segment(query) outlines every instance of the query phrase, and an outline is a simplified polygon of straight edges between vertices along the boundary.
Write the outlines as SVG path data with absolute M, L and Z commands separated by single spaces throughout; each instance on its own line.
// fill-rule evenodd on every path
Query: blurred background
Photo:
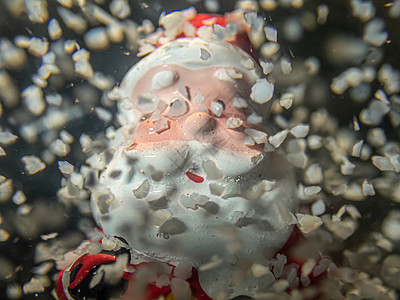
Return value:
M 273 53 L 267 52 L 268 37 L 260 42 L 260 60 L 274 63 L 276 71 L 271 74 L 275 83 L 276 93 L 269 122 L 278 130 L 286 124 L 306 123 L 311 125 L 310 133 L 323 139 L 322 146 L 313 148 L 314 143 L 308 139 L 307 166 L 295 169 L 302 194 L 300 213 L 312 214 L 312 205 L 320 200 L 324 203 L 324 214 L 333 215 L 344 205 L 352 205 L 359 211 L 361 218 L 354 217 L 349 236 L 339 234 L 326 223 L 310 240 L 324 238 L 331 242 L 320 249 L 339 266 L 348 266 L 383 280 L 390 290 L 400 285 L 382 277 L 382 265 L 386 257 L 399 254 L 400 231 L 400 180 L 394 166 L 379 169 L 370 161 L 373 155 L 389 156 L 399 154 L 400 75 L 398 71 L 400 58 L 400 1 L 319 1 L 315 0 L 293 1 L 173 0 L 129 1 L 0 0 L 0 97 L 1 103 L 0 132 L 9 132 L 19 138 L 10 142 L 3 135 L 0 144 L 6 153 L 0 159 L 0 215 L 0 299 L 52 299 L 53 279 L 56 270 L 52 261 L 80 244 L 95 227 L 91 217 L 87 198 L 83 195 L 67 198 L 59 192 L 63 177 L 57 161 L 66 161 L 76 168 L 82 166 L 91 152 L 81 148 L 86 138 L 99 140 L 119 125 L 115 117 L 116 102 L 109 93 L 137 61 L 138 40 L 157 28 L 160 14 L 194 6 L 198 12 L 227 13 L 239 7 L 256 8 L 263 21 L 261 27 L 270 26 L 277 30 L 279 49 Z M 312 185 L 305 175 L 307 167 L 314 163 L 322 167 L 324 178 L 320 194 L 304 196 L 301 186 Z M 94 78 L 75 71 L 73 57 L 76 45 L 89 50 Z M 46 162 L 46 169 L 29 176 L 22 158 L 33 155 Z M 109 38 L 102 46 L 91 45 L 90 34 L 100 39 L 103 33 L 90 30 L 107 27 Z M 279 97 L 290 90 L 296 95 L 290 110 L 279 106 Z M 346 162 L 336 160 L 332 152 L 343 153 L 354 168 L 349 174 L 339 168 Z M 115 36 L 96 13 L 110 15 L 117 23 Z M 29 287 L 23 288 L 34 277 L 40 279 L 44 289 L 39 292 L 29 292 Z M 353 146 L 360 140 L 364 141 L 363 154 L 352 156 Z M 281 71 L 282 57 L 291 63 L 290 74 Z M 42 76 L 46 64 L 58 67 L 50 76 Z M 49 21 L 58 19 L 59 29 L 49 34 Z M 25 90 L 33 84 L 43 93 L 38 96 Z M 370 108 L 374 99 L 388 104 L 383 108 Z M 35 108 L 29 106 L 30 93 L 40 100 Z M 372 121 L 362 117 L 367 109 Z M 122 38 L 118 37 L 118 26 L 122 26 Z M 372 185 L 373 193 L 365 185 L 365 180 Z M 105 148 L 100 141 L 92 147 Z M 329 147 L 328 142 L 334 140 L 336 146 Z M 365 252 L 360 252 L 361 246 L 370 248 Z

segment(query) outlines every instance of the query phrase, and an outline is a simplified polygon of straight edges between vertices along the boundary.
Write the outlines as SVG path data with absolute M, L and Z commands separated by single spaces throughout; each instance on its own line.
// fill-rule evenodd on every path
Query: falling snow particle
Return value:
M 268 139 L 268 135 L 265 132 L 253 129 L 247 128 L 246 127 L 245 132 L 246 134 L 251 137 L 253 141 L 254 141 L 258 144 L 262 144 L 266 143 Z
M 379 170 L 384 171 L 395 171 L 395 169 L 391 162 L 390 158 L 382 156 L 372 156 L 371 158 L 372 162 L 376 168 L 377 167 Z
M 331 221 L 329 216 L 325 215 L 324 215 L 322 219 L 323 219 L 325 225 L 334 235 L 340 239 L 344 240 L 351 236 L 357 228 L 357 222 L 350 218 L 346 218 L 342 221 L 336 222 Z
M 306 215 L 297 214 L 298 216 L 298 220 L 300 227 L 300 229 L 303 233 L 308 234 L 312 232 L 322 225 L 323 222 L 322 221 L 319 217 L 316 216 Z
M 16 205 L 20 205 L 26 202 L 26 198 L 25 194 L 22 191 L 18 190 L 20 191 L 16 191 L 12 198 L 12 200 Z
M 68 162 L 66 161 L 59 161 L 58 163 L 58 167 L 63 174 L 72 174 L 74 170 L 74 166 Z
M 377 148 L 380 147 L 384 146 L 386 144 L 387 140 L 385 133 L 385 131 L 381 128 L 371 128 L 367 133 L 366 139 L 369 144 L 370 145 Z
M 322 25 L 326 23 L 329 12 L 329 7 L 325 4 L 320 4 L 317 8 L 317 22 Z
M 280 105 L 286 109 L 290 109 L 292 106 L 294 99 L 294 94 L 292 93 L 283 93 L 279 101 Z
M 49 43 L 45 40 L 43 40 L 39 38 L 32 37 L 29 45 L 28 50 L 31 54 L 35 56 L 40 57 L 44 56 L 47 52 L 49 47 Z
M 382 46 L 382 44 L 386 41 L 388 37 L 388 33 L 384 31 L 383 31 L 385 24 L 383 20 L 379 19 L 374 19 L 367 24 L 365 28 L 364 37 L 364 41 L 376 47 Z
M 325 213 L 326 207 L 326 206 L 323 200 L 321 199 L 313 203 L 311 207 L 312 214 L 315 216 L 319 216 Z
M 96 28 L 89 30 L 84 37 L 84 39 L 85 43 L 89 49 L 94 50 L 99 50 L 107 48 L 109 44 L 108 36 L 107 35 L 105 28 L 101 27 Z
M 4 146 L 7 146 L 12 144 L 16 142 L 18 138 L 19 137 L 9 132 L 0 132 L 0 144 Z
M 86 31 L 87 25 L 86 19 L 85 19 L 81 16 L 79 14 L 75 14 L 68 10 L 62 7 L 58 7 L 57 11 L 63 21 L 68 28 L 72 30 L 76 33 L 78 34 L 82 34 Z
M 357 165 L 355 165 L 349 161 L 349 159 L 345 157 L 342 157 L 342 164 L 340 165 L 341 173 L 344 175 L 351 175 L 353 172 L 356 166 Z
M 43 98 L 43 94 L 42 89 L 34 85 L 32 85 L 28 87 L 22 92 L 22 96 L 26 105 L 26 106 L 30 112 L 36 116 L 38 116 L 44 112 L 46 105 L 45 107 L 45 102 Z
M 60 139 L 56 139 L 55 141 L 50 144 L 50 152 L 60 157 L 64 157 L 65 156 L 70 152 L 71 148 L 68 144 L 66 144 Z
M 159 90 L 165 88 L 169 86 L 177 80 L 179 76 L 177 72 L 172 71 L 168 70 L 164 70 L 155 74 L 152 79 L 152 89 L 157 90 Z
M 296 138 L 302 138 L 306 137 L 309 132 L 310 128 L 311 127 L 307 124 L 301 124 L 294 126 L 290 131 L 290 133 Z
M 307 156 L 304 152 L 300 151 L 301 152 L 294 153 L 290 153 L 286 155 L 286 158 L 288 162 L 289 162 L 294 166 L 298 168 L 304 169 L 306 166 L 308 161 L 308 157 Z
M 180 261 L 173 271 L 174 276 L 177 278 L 179 278 L 185 280 L 191 277 L 192 273 L 192 267 L 193 269 L 192 263 L 191 263 L 188 261 Z
M 69 133 L 65 130 L 62 130 L 60 133 L 60 137 L 64 143 L 70 144 L 73 143 L 74 139 L 74 137 Z
M 30 156 L 25 156 L 21 159 L 24 165 L 26 171 L 28 175 L 32 175 L 37 173 L 45 169 L 46 167 L 45 163 L 44 163 L 37 157 L 33 155 L 28 155 Z
M 113 15 L 120 19 L 124 19 L 128 17 L 130 15 L 131 11 L 129 4 L 127 0 L 113 0 L 110 5 L 110 10 Z
M 292 70 L 292 65 L 289 59 L 285 57 L 283 57 L 282 59 L 281 57 L 280 64 L 281 70 L 284 75 L 288 75 Z
M 6 179 L 0 183 L 0 203 L 2 203 L 6 202 L 10 199 L 13 194 L 14 189 L 13 186 L 13 181 L 10 179 Z
M 34 277 L 28 283 L 24 284 L 23 289 L 24 293 L 27 294 L 31 294 L 40 293 L 44 292 L 45 288 L 40 280 Z
M 276 1 L 277 0 L 260 0 L 260 4 L 263 9 L 267 11 L 273 11 L 278 5 Z
M 217 13 L 218 12 L 220 8 L 220 4 L 218 0 L 205 0 L 204 3 L 204 5 L 207 10 L 208 11 L 213 13 Z
M 400 211 L 398 210 L 393 210 L 389 212 L 387 216 L 384 220 L 382 224 L 382 231 L 384 235 L 394 241 L 400 241 Z
M 260 61 L 261 66 L 263 70 L 263 72 L 266 76 L 267 75 L 272 72 L 274 68 L 274 64 L 270 62 L 268 62 Z
M 400 256 L 396 254 L 391 254 L 385 258 L 381 266 L 381 271 L 382 277 L 385 283 L 390 286 L 394 288 L 399 289 L 400 287 Z
M 265 26 L 264 29 L 265 35 L 267 39 L 268 40 L 272 42 L 277 42 L 277 30 L 274 28 L 270 26 Z
M 93 141 L 92 140 L 88 135 L 84 134 L 82 134 L 79 139 L 80 145 L 81 143 L 82 151 L 83 153 L 87 153 L 91 151 L 92 149 L 92 145 Z
M 258 264 L 253 264 L 251 268 L 252 273 L 254 277 L 258 278 L 270 273 L 271 272 L 269 268 L 269 267 Z
M 363 144 L 363 142 L 365 141 L 361 140 L 359 141 L 355 144 L 354 145 L 352 149 L 352 153 L 351 155 L 355 157 L 359 157 L 361 156 L 361 152 Z
M 171 281 L 171 291 L 175 299 L 191 299 L 192 297 L 192 295 L 189 283 L 185 280 L 178 278 L 173 278 Z
M 260 50 L 260 51 L 263 56 L 268 58 L 272 56 L 279 51 L 280 47 L 281 46 L 277 43 L 269 42 L 264 44 L 263 44 Z
M 266 80 L 267 79 L 258 79 L 251 89 L 251 94 L 250 96 L 253 101 L 257 103 L 262 104 L 267 102 L 272 98 L 274 90 L 274 85 Z
M 362 189 L 364 196 L 373 196 L 375 195 L 375 191 L 373 185 L 366 180 L 365 180 L 362 185 Z
M 232 129 L 238 128 L 242 125 L 243 121 L 238 118 L 234 118 L 232 117 L 227 119 L 227 123 L 226 124 L 227 128 Z
M 361 214 L 357 208 L 355 207 L 357 206 L 351 205 L 346 205 L 346 209 L 345 207 L 347 213 L 349 214 L 351 218 L 355 220 L 356 219 L 361 218 Z
M 276 148 L 278 148 L 283 142 L 286 138 L 288 133 L 288 130 L 283 130 L 268 138 L 269 143 L 273 145 Z
M 9 300 L 10 299 L 21 299 L 22 297 L 22 290 L 20 285 L 15 283 L 10 283 L 9 285 L 8 283 L 6 290 L 6 294 Z
M 315 163 L 308 167 L 308 168 L 305 173 L 305 179 L 307 183 L 312 184 L 317 184 L 321 183 L 323 179 L 322 168 L 319 164 Z
M 150 184 L 147 179 L 145 180 L 144 180 L 138 188 L 133 190 L 133 192 L 136 198 L 138 199 L 142 199 L 146 197 L 149 193 L 150 189 Z
M 224 109 L 224 108 L 223 104 L 219 101 L 215 101 L 211 103 L 211 110 L 215 115 L 219 117 L 221 116 Z
M 307 71 L 309 75 L 313 75 L 317 74 L 320 68 L 320 61 L 315 57 L 309 57 L 304 63 L 304 64 L 307 69 Z
M 48 30 L 50 38 L 53 40 L 59 39 L 62 35 L 62 30 L 59 23 L 56 19 L 51 19 L 48 25 Z
M 41 235 L 40 238 L 45 241 L 48 240 L 56 238 L 58 235 L 58 233 L 56 232 L 54 232 L 49 234 L 43 235 Z
M 106 123 L 110 122 L 112 119 L 112 114 L 107 110 L 101 107 L 96 107 L 95 110 L 96 114 L 99 118 L 100 119 Z
M 255 124 L 253 125 L 261 124 L 263 120 L 263 118 L 256 113 L 254 112 L 247 117 L 247 122 L 250 124 Z
M 309 186 L 305 187 L 303 191 L 305 196 L 308 197 L 313 196 L 317 194 L 321 191 L 321 187 L 319 186 Z
M 0 229 L 0 242 L 4 242 L 8 240 L 10 236 L 10 234 L 6 231 L 4 229 Z
M 348 200 L 356 201 L 360 201 L 364 200 L 365 197 L 362 192 L 362 187 L 358 184 L 354 182 L 352 184 L 346 185 L 340 187 L 339 190 L 343 188 L 344 188 L 344 194 L 343 192 L 339 192 L 339 194 L 343 194 L 343 197 Z
M 94 74 L 94 72 L 92 66 L 89 61 L 89 52 L 87 52 L 87 50 L 82 49 L 77 51 L 76 51 L 73 56 L 74 62 L 74 68 L 75 72 L 85 78 L 91 78 Z

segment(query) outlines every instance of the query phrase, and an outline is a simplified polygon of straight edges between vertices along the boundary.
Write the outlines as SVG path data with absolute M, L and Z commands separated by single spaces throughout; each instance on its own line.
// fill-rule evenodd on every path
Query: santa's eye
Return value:
M 217 100 L 211 103 L 211 110 L 216 116 L 220 117 L 225 109 L 225 105 L 223 101 L 221 100 Z
M 168 112 L 168 116 L 171 117 L 176 117 L 181 116 L 187 113 L 189 108 L 185 100 L 177 98 L 178 99 L 173 99 L 170 103 L 170 108 Z

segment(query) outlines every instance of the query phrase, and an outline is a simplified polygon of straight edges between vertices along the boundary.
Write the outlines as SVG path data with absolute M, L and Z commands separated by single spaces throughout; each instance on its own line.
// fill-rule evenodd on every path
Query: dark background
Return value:
M 77 225 L 82 218 L 88 219 L 90 225 L 90 216 L 82 216 L 75 207 L 66 207 L 59 202 L 56 195 L 62 177 L 56 163 L 48 166 L 45 171 L 33 176 L 25 175 L 20 158 L 27 154 L 34 154 L 39 156 L 44 146 L 41 142 L 28 144 L 21 137 L 14 145 L 6 147 L 7 156 L 0 158 L 0 174 L 13 179 L 15 187 L 23 190 L 33 210 L 31 214 L 35 214 L 30 224 L 38 223 L 38 233 L 28 239 L 20 235 L 17 223 L 26 221 L 16 214 L 17 206 L 11 202 L 0 204 L 0 212 L 3 219 L 3 226 L 11 235 L 9 240 L 0 244 L 0 256 L 5 262 L 0 261 L 0 268 L 8 265 L 14 270 L 11 278 L 0 278 L 0 299 L 6 299 L 5 286 L 14 282 L 22 285 L 30 280 L 32 276 L 31 270 L 34 265 L 34 250 L 38 243 L 42 242 L 40 235 L 56 231 L 62 236 L 71 236 L 68 246 L 72 248 L 86 237 Z M 280 41 L 282 52 L 287 53 L 292 52 L 298 57 L 318 57 L 321 63 L 321 71 L 317 83 L 329 87 L 330 79 L 354 64 L 334 64 L 326 56 L 326 39 L 333 34 L 342 33 L 352 36 L 362 36 L 363 24 L 351 15 L 350 1 L 343 0 L 333 1 L 306 0 L 303 9 L 279 8 L 272 12 L 261 12 L 267 21 L 279 30 L 289 16 L 298 16 L 305 11 L 315 11 L 319 4 L 326 3 L 330 10 L 327 23 L 322 26 L 317 26 L 315 30 L 306 32 L 298 42 Z M 381 196 L 377 196 L 358 206 L 363 216 L 359 230 L 331 255 L 339 262 L 343 259 L 341 252 L 344 248 L 353 249 L 363 241 L 371 230 L 380 231 L 380 224 L 387 211 L 399 205 Z M 123 44 L 112 44 L 107 50 L 91 52 L 91 62 L 94 69 L 113 76 L 118 83 L 127 71 L 138 59 L 133 55 L 123 55 L 127 50 Z M 10 15 L 5 6 L 4 2 L 0 0 L 0 37 L 12 40 L 18 35 L 48 37 L 46 24 L 32 24 L 25 14 L 17 18 Z M 352 101 L 347 93 L 339 96 L 329 92 L 327 97 L 318 101 L 305 101 L 311 111 L 323 106 L 335 117 L 341 126 L 348 127 L 352 121 L 353 115 L 357 115 L 366 104 L 357 104 Z M 170 12 L 191 6 L 187 1 L 131 1 L 130 2 L 132 12 L 130 18 L 140 25 L 144 19 L 149 19 L 156 25 L 162 11 Z M 377 11 L 376 15 L 386 20 L 386 28 L 389 32 L 391 43 L 383 46 L 383 61 L 391 64 L 395 67 L 399 67 L 400 33 L 400 20 L 389 19 L 383 4 L 389 1 L 375 1 Z M 111 124 L 104 124 L 89 108 L 84 108 L 85 116 L 69 124 L 64 128 L 73 135 L 77 141 L 82 131 L 91 136 L 103 132 Z M 20 90 L 31 84 L 31 78 L 40 64 L 40 59 L 29 56 L 27 66 L 19 71 L 8 70 Z M 0 119 L 0 125 L 18 134 L 20 123 L 14 125 L 9 118 L 25 108 L 21 107 L 10 109 L 4 108 L 3 115 Z M 84 80 L 77 78 L 67 78 L 62 93 L 72 100 L 77 87 L 86 85 Z M 60 160 L 66 160 L 77 166 L 81 165 L 85 158 L 78 143 L 74 143 L 71 153 Z M 389 139 L 399 140 L 399 128 L 393 129 L 386 119 L 382 125 Z M 67 28 L 60 21 L 63 31 L 63 37 L 76 39 L 80 45 L 84 45 L 83 39 Z M 234 1 L 221 1 L 219 14 L 234 10 Z M 52 299 L 50 287 L 43 294 L 22 297 L 22 299 Z M 57 1 L 48 1 L 48 8 L 51 17 L 59 18 L 56 9 Z M 194 5 L 198 12 L 205 12 L 204 6 L 200 0 Z M 344 202 L 339 200 L 336 204 L 327 209 L 335 212 Z M 379 83 L 373 83 L 372 92 L 379 88 Z M 360 134 L 365 134 L 367 128 L 362 126 Z M 108 11 L 108 2 L 100 6 Z M 100 99 L 102 92 L 96 91 Z M 110 111 L 115 111 L 115 107 L 111 107 Z M 75 88 L 69 88 L 73 84 Z

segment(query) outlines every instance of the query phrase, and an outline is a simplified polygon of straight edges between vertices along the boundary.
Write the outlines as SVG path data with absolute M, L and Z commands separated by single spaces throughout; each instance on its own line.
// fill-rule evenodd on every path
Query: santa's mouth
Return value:
M 204 182 L 204 178 L 201 176 L 195 174 L 195 173 L 188 171 L 187 170 L 186 175 L 191 181 L 192 181 L 196 183 L 200 183 Z

